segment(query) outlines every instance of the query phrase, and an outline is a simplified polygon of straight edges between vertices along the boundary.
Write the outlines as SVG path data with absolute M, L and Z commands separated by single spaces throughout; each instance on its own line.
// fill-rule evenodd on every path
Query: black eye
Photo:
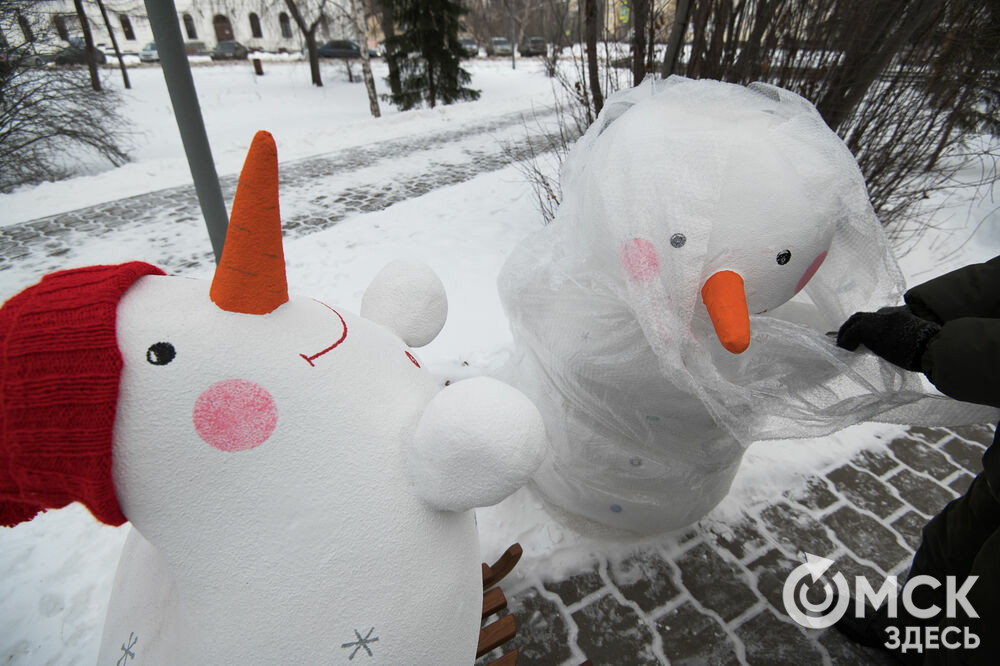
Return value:
M 149 347 L 146 353 L 146 359 L 150 364 L 162 366 L 170 363 L 176 357 L 176 351 L 173 345 L 167 342 L 157 342 Z
M 776 258 L 777 263 L 780 265 L 784 265 L 788 263 L 791 257 L 791 252 L 788 250 L 784 250 L 779 252 Z
M 671 246 L 675 248 L 679 248 L 683 247 L 686 243 L 686 237 L 682 234 L 676 233 L 671 236 L 670 241 Z

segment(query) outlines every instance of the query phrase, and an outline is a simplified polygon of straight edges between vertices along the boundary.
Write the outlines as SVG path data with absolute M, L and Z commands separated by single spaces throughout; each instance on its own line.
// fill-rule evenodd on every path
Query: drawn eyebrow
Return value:
M 333 312 L 339 318 L 343 328 L 343 332 L 340 338 L 330 346 L 313 355 L 309 356 L 305 354 L 300 354 L 300 356 L 308 362 L 310 366 L 316 367 L 312 361 L 332 350 L 341 344 L 347 338 L 347 328 L 346 323 L 340 313 L 324 303 L 315 299 L 314 300 Z

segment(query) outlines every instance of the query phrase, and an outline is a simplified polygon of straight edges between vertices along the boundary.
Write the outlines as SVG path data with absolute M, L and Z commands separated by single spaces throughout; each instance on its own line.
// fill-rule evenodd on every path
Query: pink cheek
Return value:
M 247 450 L 257 447 L 269 438 L 276 427 L 278 416 L 276 403 L 268 391 L 256 383 L 240 379 L 231 379 L 215 383 L 203 392 L 196 401 L 193 414 L 193 422 L 200 437 L 211 446 L 222 451 L 231 452 Z
M 634 239 L 624 244 L 620 253 L 620 262 L 629 278 L 639 282 L 647 282 L 655 278 L 659 272 L 659 262 L 657 253 L 652 243 L 644 239 Z
M 803 275 L 800 279 L 795 289 L 795 293 L 801 291 L 812 278 L 818 270 L 827 256 L 827 252 L 824 251 L 814 259 Z

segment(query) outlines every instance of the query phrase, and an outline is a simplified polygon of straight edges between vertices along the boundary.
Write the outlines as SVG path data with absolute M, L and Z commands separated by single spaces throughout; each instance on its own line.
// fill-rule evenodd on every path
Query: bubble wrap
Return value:
M 534 399 L 545 419 L 552 446 L 534 485 L 556 509 L 616 531 L 653 533 L 682 527 L 702 517 L 726 495 L 747 445 L 756 440 L 820 436 L 861 421 L 877 419 L 932 424 L 979 422 L 985 411 L 930 393 L 917 375 L 903 372 L 869 354 L 841 351 L 829 336 L 852 313 L 900 303 L 904 282 L 867 197 L 863 178 L 850 152 L 804 98 L 764 83 L 747 87 L 671 76 L 611 95 L 596 122 L 571 150 L 562 170 L 563 201 L 553 222 L 518 245 L 502 269 L 498 285 L 517 349 L 503 375 Z M 720 345 L 700 296 L 703 283 L 720 264 L 719 234 L 733 228 L 742 247 L 724 248 L 721 254 L 755 251 L 755 236 L 776 244 L 802 227 L 820 230 L 829 246 L 825 261 L 805 287 L 790 302 L 750 318 L 751 344 L 743 354 L 732 354 Z M 655 258 L 628 271 L 623 268 L 623 248 L 637 239 L 655 249 Z M 768 291 L 768 267 L 746 289 Z

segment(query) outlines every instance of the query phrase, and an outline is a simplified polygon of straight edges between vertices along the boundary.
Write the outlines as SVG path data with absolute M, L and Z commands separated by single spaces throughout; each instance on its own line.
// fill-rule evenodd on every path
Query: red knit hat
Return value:
M 53 273 L 7 301 L 0 310 L 0 525 L 11 526 L 31 519 L 40 511 L 81 501 L 99 521 L 118 526 L 127 520 L 119 508 L 112 480 L 112 439 L 122 362 L 116 339 L 116 312 L 119 300 L 139 276 L 165 274 L 160 269 L 140 261 L 114 266 L 96 266 Z

